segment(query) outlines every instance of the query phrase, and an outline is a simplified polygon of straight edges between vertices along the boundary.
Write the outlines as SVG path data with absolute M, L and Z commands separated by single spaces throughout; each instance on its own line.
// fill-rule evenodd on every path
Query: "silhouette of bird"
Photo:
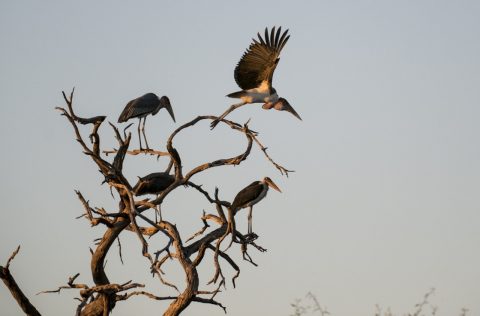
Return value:
M 281 51 L 290 37 L 287 30 L 281 34 L 281 26 L 275 33 L 275 27 L 273 27 L 270 33 L 266 27 L 264 38 L 258 33 L 258 40 L 254 39 L 238 63 L 235 69 L 234 74 L 235 81 L 242 90 L 227 95 L 227 97 L 241 99 L 241 102 L 230 106 L 218 119 L 214 120 L 211 124 L 212 129 L 224 118 L 232 111 L 246 104 L 253 103 L 263 103 L 263 109 L 275 109 L 281 111 L 288 111 L 296 117 L 301 120 L 301 118 L 286 99 L 279 97 L 276 91 L 272 86 L 273 73 L 280 59 L 279 56 Z
M 240 210 L 244 208 L 249 207 L 248 220 L 248 234 L 252 234 L 252 214 L 253 206 L 263 199 L 266 195 L 268 191 L 269 187 L 271 187 L 279 192 L 282 192 L 278 187 L 269 177 L 265 177 L 262 181 L 255 181 L 240 191 L 236 196 L 231 206 L 231 208 L 234 214 Z
M 155 172 L 157 173 L 152 173 L 140 178 L 136 184 L 133 188 L 133 193 L 137 196 L 148 194 L 159 195 L 166 189 L 175 181 L 175 177 L 165 172 Z M 160 207 L 159 205 L 157 210 L 156 210 L 160 217 L 160 221 L 162 220 Z
M 154 115 L 158 113 L 160 109 L 164 108 L 168 111 L 174 122 L 175 122 L 175 118 L 171 104 L 169 98 L 166 96 L 162 96 L 160 99 L 155 93 L 147 93 L 147 94 L 132 100 L 128 102 L 118 119 L 118 123 L 126 122 L 132 118 L 139 118 L 138 129 L 138 134 L 141 151 L 143 149 L 141 140 L 140 131 L 141 130 L 143 134 L 147 149 L 149 149 L 148 143 L 145 134 L 145 126 L 146 118 L 149 114 Z M 141 129 L 141 123 L 143 117 L 143 125 Z

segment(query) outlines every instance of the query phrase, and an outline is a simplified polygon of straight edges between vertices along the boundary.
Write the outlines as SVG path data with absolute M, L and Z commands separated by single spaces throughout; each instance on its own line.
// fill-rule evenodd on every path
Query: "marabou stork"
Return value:
M 147 194 L 159 195 L 166 189 L 175 181 L 175 177 L 165 172 L 155 172 L 157 173 L 152 173 L 140 178 L 136 184 L 133 188 L 133 192 L 135 196 L 139 196 Z M 162 220 L 160 206 L 158 206 L 157 212 L 160 217 L 160 221 Z
M 252 183 L 240 191 L 236 196 L 231 206 L 231 208 L 234 214 L 243 208 L 249 207 L 248 220 L 248 234 L 252 234 L 252 210 L 254 205 L 263 199 L 266 195 L 268 191 L 269 187 L 271 187 L 279 192 L 282 192 L 278 187 L 269 177 L 265 177 L 262 181 L 256 181 Z
M 276 91 L 272 86 L 272 80 L 275 69 L 280 59 L 279 56 L 281 51 L 289 39 L 290 35 L 287 36 L 288 30 L 282 33 L 280 26 L 276 32 L 274 26 L 269 34 L 268 28 L 266 28 L 264 38 L 258 33 L 258 40 L 254 39 L 238 63 L 235 69 L 234 74 L 235 81 L 242 90 L 227 95 L 227 97 L 241 99 L 241 102 L 230 106 L 218 119 L 214 120 L 211 124 L 212 129 L 224 118 L 232 111 L 246 104 L 253 103 L 264 103 L 262 109 L 275 109 L 281 111 L 288 111 L 296 117 L 301 120 L 300 116 L 293 108 L 286 99 L 279 97 Z
M 174 122 L 175 122 L 175 118 L 171 104 L 169 98 L 166 96 L 162 96 L 160 99 L 155 93 L 147 93 L 147 94 L 132 100 L 128 102 L 118 119 L 118 123 L 125 122 L 132 118 L 139 118 L 138 129 L 138 134 L 141 151 L 143 149 L 140 134 L 140 130 L 142 130 L 147 149 L 149 149 L 148 143 L 145 134 L 145 127 L 146 117 L 150 114 L 154 115 L 158 113 L 160 109 L 164 108 L 168 111 Z M 142 118 L 144 119 L 142 129 L 141 124 Z

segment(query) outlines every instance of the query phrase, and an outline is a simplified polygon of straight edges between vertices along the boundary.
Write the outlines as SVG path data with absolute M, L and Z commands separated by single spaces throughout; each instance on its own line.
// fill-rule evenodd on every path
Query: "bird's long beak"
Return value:
M 289 105 L 287 109 L 284 109 L 289 112 L 299 119 L 300 120 L 302 121 L 302 119 L 296 111 Z
M 174 122 L 176 122 L 175 119 L 174 113 L 172 107 L 170 103 L 168 103 L 165 108 L 166 108 L 167 112 L 168 111 Z
M 171 105 L 169 98 L 165 96 L 163 96 L 160 101 L 164 108 L 168 111 L 174 122 L 176 122 L 172 106 Z
M 275 109 L 283 111 L 288 111 L 300 120 L 302 120 L 302 119 L 299 115 L 289 103 L 286 99 L 282 98 L 279 98 L 279 99 L 275 105 L 274 106 Z
M 265 181 L 268 185 L 279 192 L 282 192 L 278 186 L 269 178 L 266 178 Z

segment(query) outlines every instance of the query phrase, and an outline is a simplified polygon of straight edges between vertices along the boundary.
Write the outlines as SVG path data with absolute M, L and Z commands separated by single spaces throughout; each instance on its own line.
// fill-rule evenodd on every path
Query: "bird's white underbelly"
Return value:
M 262 92 L 254 91 L 257 89 L 253 89 L 247 91 L 246 95 L 241 97 L 242 101 L 246 102 L 247 103 L 266 103 L 277 102 L 278 100 L 278 96 L 276 93 L 272 94 Z

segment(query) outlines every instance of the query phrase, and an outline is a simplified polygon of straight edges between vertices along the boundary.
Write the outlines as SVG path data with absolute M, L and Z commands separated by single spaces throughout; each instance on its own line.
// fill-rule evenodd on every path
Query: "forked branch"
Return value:
M 221 242 L 231 233 L 233 241 L 239 245 L 244 259 L 255 265 L 247 250 L 250 245 L 262 252 L 267 250 L 255 244 L 253 235 L 243 235 L 235 229 L 235 215 L 231 208 L 231 202 L 220 200 L 218 187 L 212 196 L 199 185 L 192 182 L 193 177 L 212 168 L 240 164 L 250 156 L 254 143 L 258 146 L 265 156 L 284 176 L 291 171 L 276 163 L 267 153 L 267 148 L 259 141 L 257 132 L 249 129 L 248 122 L 242 125 L 225 119 L 219 120 L 234 131 L 243 134 L 246 140 L 244 150 L 232 157 L 218 159 L 200 164 L 184 173 L 181 153 L 174 145 L 174 139 L 178 134 L 204 120 L 217 120 L 217 116 L 199 116 L 175 129 L 166 141 L 166 151 L 154 150 L 129 150 L 131 134 L 124 130 L 122 135 L 116 126 L 109 122 L 118 143 L 118 149 L 101 151 L 99 129 L 106 116 L 97 116 L 90 118 L 83 118 L 76 115 L 73 109 L 73 89 L 69 97 L 62 91 L 67 108 L 57 107 L 61 114 L 67 118 L 84 153 L 92 159 L 101 171 L 105 182 L 118 194 L 119 199 L 118 210 L 108 212 L 101 208 L 93 208 L 79 191 L 75 191 L 84 209 L 84 213 L 80 217 L 85 217 L 93 227 L 101 224 L 106 230 L 92 251 L 91 268 L 94 285 L 75 283 L 78 274 L 70 278 L 67 284 L 55 290 L 40 293 L 57 293 L 65 289 L 76 289 L 80 291 L 80 303 L 77 308 L 77 315 L 88 316 L 106 316 L 115 306 L 117 301 L 124 301 L 133 296 L 141 295 L 157 300 L 173 300 L 164 315 L 178 315 L 193 302 L 217 305 L 226 311 L 225 306 L 213 299 L 226 284 L 222 269 L 222 264 L 227 264 L 236 271 L 232 278 L 233 287 L 241 269 L 226 251 L 231 248 L 220 249 Z M 110 282 L 105 271 L 105 258 L 112 245 L 123 231 L 129 231 L 136 234 L 140 243 L 143 256 L 148 258 L 151 272 L 158 276 L 161 283 L 178 291 L 178 296 L 160 296 L 144 291 L 135 291 L 128 293 L 120 293 L 135 288 L 143 287 L 143 284 L 128 282 L 120 284 Z M 177 188 L 184 185 L 193 188 L 204 196 L 207 201 L 216 207 L 216 214 L 203 212 L 201 219 L 203 227 L 187 240 L 190 244 L 185 246 L 177 226 L 166 220 L 152 221 L 144 212 L 161 206 L 166 197 Z M 175 180 L 154 199 L 136 200 L 132 187 L 123 174 L 124 160 L 129 155 L 137 155 L 142 154 L 160 157 L 168 156 L 170 161 L 166 170 L 167 174 L 174 168 Z M 217 284 L 213 290 L 199 290 L 199 278 L 197 268 L 206 257 L 207 250 L 212 251 L 215 270 L 211 283 Z M 169 259 L 175 259 L 183 269 L 187 282 L 180 293 L 177 286 L 165 280 L 161 267 Z M 169 239 L 165 247 L 151 255 L 146 237 L 154 238 L 159 231 Z M 93 124 L 89 137 L 91 145 L 86 143 L 77 124 Z M 108 154 L 114 154 L 113 160 L 107 161 Z M 225 215 L 225 207 L 228 211 L 228 216 Z

